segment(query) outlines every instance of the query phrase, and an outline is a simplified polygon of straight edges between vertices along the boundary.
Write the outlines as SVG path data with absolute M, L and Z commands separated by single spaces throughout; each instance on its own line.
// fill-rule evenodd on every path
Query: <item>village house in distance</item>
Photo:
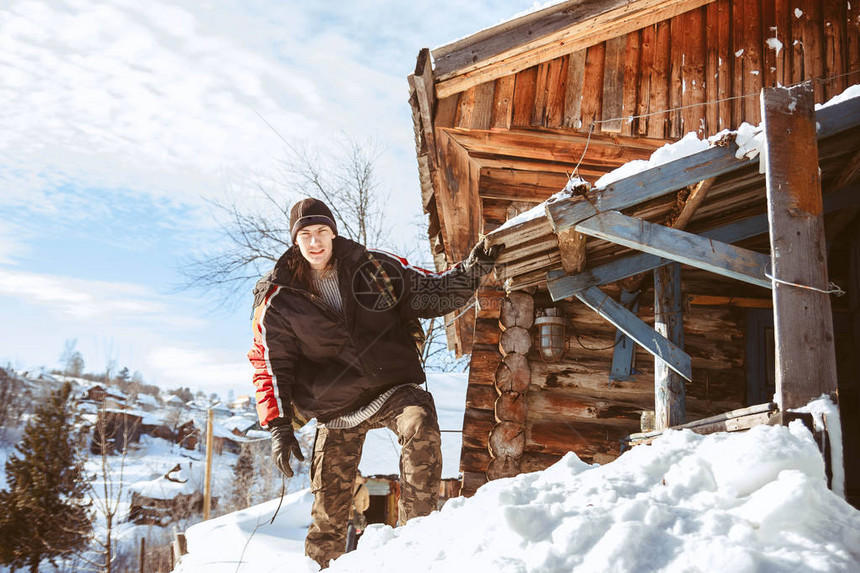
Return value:
M 463 258 L 482 235 L 505 246 L 495 278 L 478 292 L 479 307 L 449 320 L 448 345 L 471 358 L 461 457 L 462 491 L 467 496 L 488 480 L 546 468 L 571 449 L 587 462 L 607 463 L 632 444 L 646 443 L 665 428 L 684 426 L 699 432 L 739 431 L 761 423 L 785 423 L 802 415 L 789 412 L 826 393 L 839 404 L 845 465 L 833 471 L 853 506 L 860 507 L 860 224 L 860 3 L 830 0 L 570 0 L 520 17 L 433 50 L 421 50 L 409 81 L 423 204 L 437 271 Z M 819 426 L 817 435 L 827 461 L 832 451 Z

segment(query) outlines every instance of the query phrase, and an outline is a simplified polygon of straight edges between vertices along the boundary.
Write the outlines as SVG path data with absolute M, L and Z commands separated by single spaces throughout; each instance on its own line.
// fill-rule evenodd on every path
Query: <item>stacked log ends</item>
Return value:
M 520 463 L 524 452 L 527 409 L 526 393 L 530 382 L 531 373 L 527 355 L 531 347 L 531 338 L 529 330 L 534 320 L 534 302 L 531 296 L 523 292 L 512 292 L 503 300 L 500 310 L 499 324 L 502 331 L 499 341 L 499 348 L 504 358 L 497 368 L 495 374 L 495 388 L 498 395 L 494 407 L 496 423 L 489 435 L 488 448 L 492 459 L 487 470 L 487 478 L 491 480 L 517 475 L 520 471 Z
M 526 328 L 516 326 L 512 326 L 501 333 L 499 343 L 499 349 L 503 357 L 513 353 L 523 355 L 527 354 L 531 346 L 531 336 Z
M 495 374 L 495 384 L 497 391 L 501 394 L 507 392 L 511 392 L 524 394 L 528 388 L 531 378 L 530 366 L 527 358 L 523 354 L 513 353 L 509 353 L 500 363 Z
M 534 322 L 534 302 L 532 296 L 526 293 L 520 292 L 510 292 L 503 300 L 501 305 L 499 322 L 501 330 L 504 331 L 511 327 L 521 327 L 527 329 L 531 328 Z

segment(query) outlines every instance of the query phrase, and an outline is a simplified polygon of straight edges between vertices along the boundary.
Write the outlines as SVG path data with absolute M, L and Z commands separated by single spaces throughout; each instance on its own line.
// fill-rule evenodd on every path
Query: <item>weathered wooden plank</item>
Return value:
M 549 76 L 551 81 L 548 87 L 545 120 L 544 125 L 549 128 L 559 128 L 563 126 L 564 122 L 564 113 L 567 89 L 569 58 L 567 56 L 551 60 L 551 66 Z
M 706 99 L 705 86 L 705 70 L 707 55 L 703 41 L 705 33 L 703 9 L 696 9 L 675 18 L 684 24 L 683 35 L 683 62 L 681 68 L 681 77 L 683 89 L 681 97 L 681 118 L 682 124 L 681 135 L 694 131 L 702 138 L 706 132 L 705 118 L 706 110 L 704 103 Z
M 761 0 L 743 2 L 744 14 L 744 78 L 743 94 L 758 94 L 762 87 L 762 62 L 761 49 L 762 43 Z M 745 97 L 744 101 L 744 121 L 753 125 L 759 124 L 761 119 L 760 105 L 756 97 Z
M 598 44 L 588 48 L 586 58 L 581 110 L 582 125 L 581 130 L 587 131 L 591 128 L 594 121 L 601 119 L 601 112 L 603 96 L 602 90 L 605 64 L 605 44 Z M 600 125 L 595 123 L 594 128 L 596 132 L 600 131 Z
M 465 128 L 471 127 L 472 117 L 477 94 L 477 86 L 473 86 L 461 94 L 458 103 L 456 115 L 454 122 L 456 127 Z
M 773 29 L 769 35 L 766 29 L 764 34 L 779 41 L 769 49 L 774 52 L 775 60 L 775 85 L 791 85 L 791 56 L 793 52 L 791 30 L 792 11 L 790 7 L 792 0 L 774 0 L 774 10 Z
M 622 128 L 622 119 L 623 113 L 625 73 L 625 55 L 627 44 L 627 35 L 609 39 L 605 45 L 601 123 L 600 126 L 602 131 L 608 133 L 620 133 Z
M 682 127 L 682 92 L 684 88 L 682 74 L 682 68 L 685 58 L 685 27 L 687 13 L 676 17 L 669 21 L 671 31 L 669 81 L 667 88 L 668 100 L 668 108 L 672 111 L 668 112 L 668 134 L 671 139 L 679 139 L 684 133 Z
M 670 25 L 668 21 L 661 21 L 656 24 L 656 41 L 653 54 L 652 64 L 650 72 L 651 76 L 649 88 L 650 113 L 654 114 L 668 108 L 668 101 L 670 58 Z M 667 112 L 662 114 L 650 115 L 648 121 L 648 137 L 659 138 L 667 138 L 668 116 Z
M 576 292 L 577 298 L 608 320 L 653 355 L 661 358 L 674 370 L 688 380 L 692 380 L 692 367 L 689 355 L 651 328 L 635 315 L 608 296 L 595 286 Z
M 614 381 L 622 381 L 631 379 L 635 357 L 635 342 L 620 330 L 616 330 L 614 346 L 613 356 L 609 374 L 609 380 Z M 639 291 L 630 291 L 623 289 L 618 301 L 625 307 L 630 310 L 633 314 L 637 314 L 638 310 Z
M 433 51 L 438 78 L 437 93 L 441 97 L 463 91 L 473 85 L 515 73 L 538 64 L 628 33 L 706 4 L 712 0 L 573 0 L 484 31 Z
M 621 124 L 621 135 L 630 136 L 636 131 L 637 120 L 633 118 L 637 113 L 637 103 L 639 91 L 640 49 L 641 40 L 639 31 L 634 31 L 627 35 L 624 59 L 624 74 L 622 108 L 621 115 L 626 118 Z
M 475 89 L 475 99 L 469 124 L 461 127 L 467 127 L 471 129 L 488 129 L 491 125 L 491 116 L 493 111 L 495 84 L 494 82 L 488 82 L 483 84 L 479 84 Z
M 846 79 L 850 85 L 858 82 L 860 77 L 860 3 L 852 2 L 847 6 L 846 17 L 846 36 L 847 70 L 851 75 Z
M 567 72 L 568 58 L 558 58 L 538 65 L 536 84 L 535 102 L 532 114 L 531 125 L 554 128 L 562 125 L 563 117 L 564 99 L 566 91 Z
M 724 431 L 738 431 L 748 429 L 753 426 L 767 423 L 768 419 L 778 411 L 776 404 L 772 403 L 767 403 L 739 409 L 672 427 L 673 430 L 687 429 L 700 434 L 706 434 Z M 665 430 L 658 430 L 649 432 L 632 434 L 624 440 L 630 445 L 636 445 L 649 442 L 663 434 Z
M 436 113 L 434 119 L 434 128 L 454 127 L 454 124 L 459 104 L 459 93 L 455 95 L 437 100 Z
M 567 77 L 563 120 L 562 127 L 569 128 L 578 129 L 582 127 L 581 112 L 581 105 L 585 70 L 586 50 L 583 49 L 569 54 L 568 69 L 568 77 Z
M 728 99 L 732 94 L 732 81 L 731 18 L 731 0 L 716 0 L 717 12 L 716 16 L 718 23 L 717 40 L 718 44 L 717 81 L 718 89 L 717 93 L 718 99 L 718 124 L 715 128 L 709 127 L 710 133 L 714 134 L 724 129 L 729 129 L 732 124 L 732 102 Z M 713 77 L 708 79 L 713 81 Z
M 489 433 L 495 425 L 495 418 L 493 410 L 482 410 L 474 408 L 466 408 L 464 413 L 463 432 L 463 448 L 482 449 L 486 451 Z
M 490 124 L 492 128 L 510 129 L 511 125 L 513 108 L 513 99 L 516 76 L 507 76 L 502 78 L 497 79 L 495 83 L 494 98 Z
M 532 110 L 534 106 L 537 75 L 538 70 L 536 66 L 522 71 L 516 74 L 513 103 L 513 111 L 511 123 L 511 127 L 529 127 L 531 123 Z
M 636 125 L 638 134 L 644 136 L 648 134 L 650 119 L 651 103 L 650 105 L 652 72 L 654 63 L 654 55 L 656 47 L 656 26 L 652 26 L 644 27 L 641 31 L 640 65 L 639 78 L 639 93 L 638 104 L 635 113 L 638 117 Z
M 828 287 L 822 200 L 815 129 L 814 90 L 808 83 L 791 89 L 769 88 L 762 93 L 762 104 L 766 137 L 768 214 L 770 225 L 776 353 L 776 393 L 779 406 L 783 410 L 801 407 L 813 398 L 836 390 L 835 346 L 829 294 L 795 286 L 802 285 L 826 291 Z M 787 132 L 793 134 L 789 139 L 783 135 Z
M 616 211 L 605 211 L 577 224 L 574 228 L 580 232 L 645 252 L 769 289 L 772 283 L 766 276 L 768 257 L 759 253 L 683 231 L 666 227 L 624 215 Z
M 733 1 L 731 5 L 731 23 L 732 47 L 730 56 L 732 67 L 732 89 L 731 96 L 737 99 L 732 99 L 732 114 L 731 129 L 737 129 L 744 120 L 745 102 L 745 86 L 746 72 L 744 59 L 746 52 L 745 38 L 744 5 L 749 2 Z
M 654 274 L 654 292 L 655 330 L 680 348 L 684 348 L 681 272 L 679 264 L 675 263 L 658 268 Z M 655 415 L 656 429 L 662 429 L 686 422 L 685 384 L 683 379 L 669 368 L 668 364 L 658 357 L 655 357 Z
M 801 0 L 799 3 L 802 13 L 800 18 L 801 34 L 803 45 L 804 80 L 814 80 L 823 78 L 824 68 L 822 49 L 823 51 L 823 44 L 821 36 L 822 30 L 822 19 L 821 0 Z M 816 102 L 824 102 L 824 83 L 816 80 L 813 85 Z
M 777 37 L 777 32 L 775 8 L 775 0 L 765 0 L 761 6 L 761 73 L 762 86 L 772 87 L 776 85 L 776 50 L 773 46 L 773 39 Z
M 535 96 L 530 123 L 533 126 L 544 126 L 546 118 L 547 95 L 550 82 L 553 80 L 549 79 L 551 62 L 542 62 L 537 68 L 535 83 Z
M 843 91 L 846 85 L 844 74 L 845 70 L 844 59 L 845 29 L 843 25 L 846 15 L 847 3 L 842 0 L 823 0 L 823 31 L 824 37 L 823 54 L 824 74 L 829 80 L 824 83 L 824 99 L 829 99 Z

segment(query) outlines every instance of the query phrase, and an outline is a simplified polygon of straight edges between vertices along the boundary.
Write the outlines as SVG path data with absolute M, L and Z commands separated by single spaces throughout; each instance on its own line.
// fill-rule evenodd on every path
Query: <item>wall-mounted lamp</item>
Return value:
M 544 316 L 537 317 L 534 322 L 535 328 L 535 345 L 543 361 L 548 363 L 557 362 L 563 358 L 566 346 L 565 329 L 565 320 L 562 309 L 558 308 L 548 308 L 544 310 Z

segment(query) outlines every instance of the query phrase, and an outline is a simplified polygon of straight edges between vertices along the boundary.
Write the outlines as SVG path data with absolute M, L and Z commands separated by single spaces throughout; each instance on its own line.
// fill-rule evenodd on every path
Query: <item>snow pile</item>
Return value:
M 331 572 L 473 571 L 562 573 L 722 571 L 736 573 L 817 571 L 860 572 L 860 513 L 826 488 L 822 458 L 808 430 L 797 421 L 789 427 L 759 426 L 745 433 L 698 435 L 688 431 L 669 431 L 650 446 L 638 446 L 605 466 L 587 465 L 571 453 L 547 470 L 488 483 L 469 499 L 453 498 L 438 512 L 396 529 L 378 525 L 369 526 L 356 551 L 332 562 Z M 302 540 L 309 520 L 310 494 L 305 491 L 286 497 L 273 525 L 268 524 L 277 506 L 277 500 L 188 529 L 189 554 L 182 559 L 177 573 L 271 570 L 316 571 L 314 564 L 304 557 Z
M 860 513 L 826 488 L 822 458 L 808 431 L 798 422 L 788 428 L 761 426 L 742 434 L 697 435 L 688 431 L 670 432 L 650 446 L 637 447 L 606 466 L 588 466 L 571 453 L 548 470 L 493 482 L 481 488 L 472 499 L 453 499 L 439 513 L 397 529 L 375 526 L 366 532 L 357 551 L 336 561 L 330 571 L 508 571 L 512 572 L 691 571 L 730 571 L 734 573 L 765 571 L 860 571 Z
M 690 132 L 678 141 L 663 146 L 652 153 L 649 160 L 633 160 L 602 176 L 595 184 L 595 188 L 603 188 L 617 181 L 637 174 L 641 172 L 699 152 L 709 148 L 709 139 L 700 140 L 695 132 Z

